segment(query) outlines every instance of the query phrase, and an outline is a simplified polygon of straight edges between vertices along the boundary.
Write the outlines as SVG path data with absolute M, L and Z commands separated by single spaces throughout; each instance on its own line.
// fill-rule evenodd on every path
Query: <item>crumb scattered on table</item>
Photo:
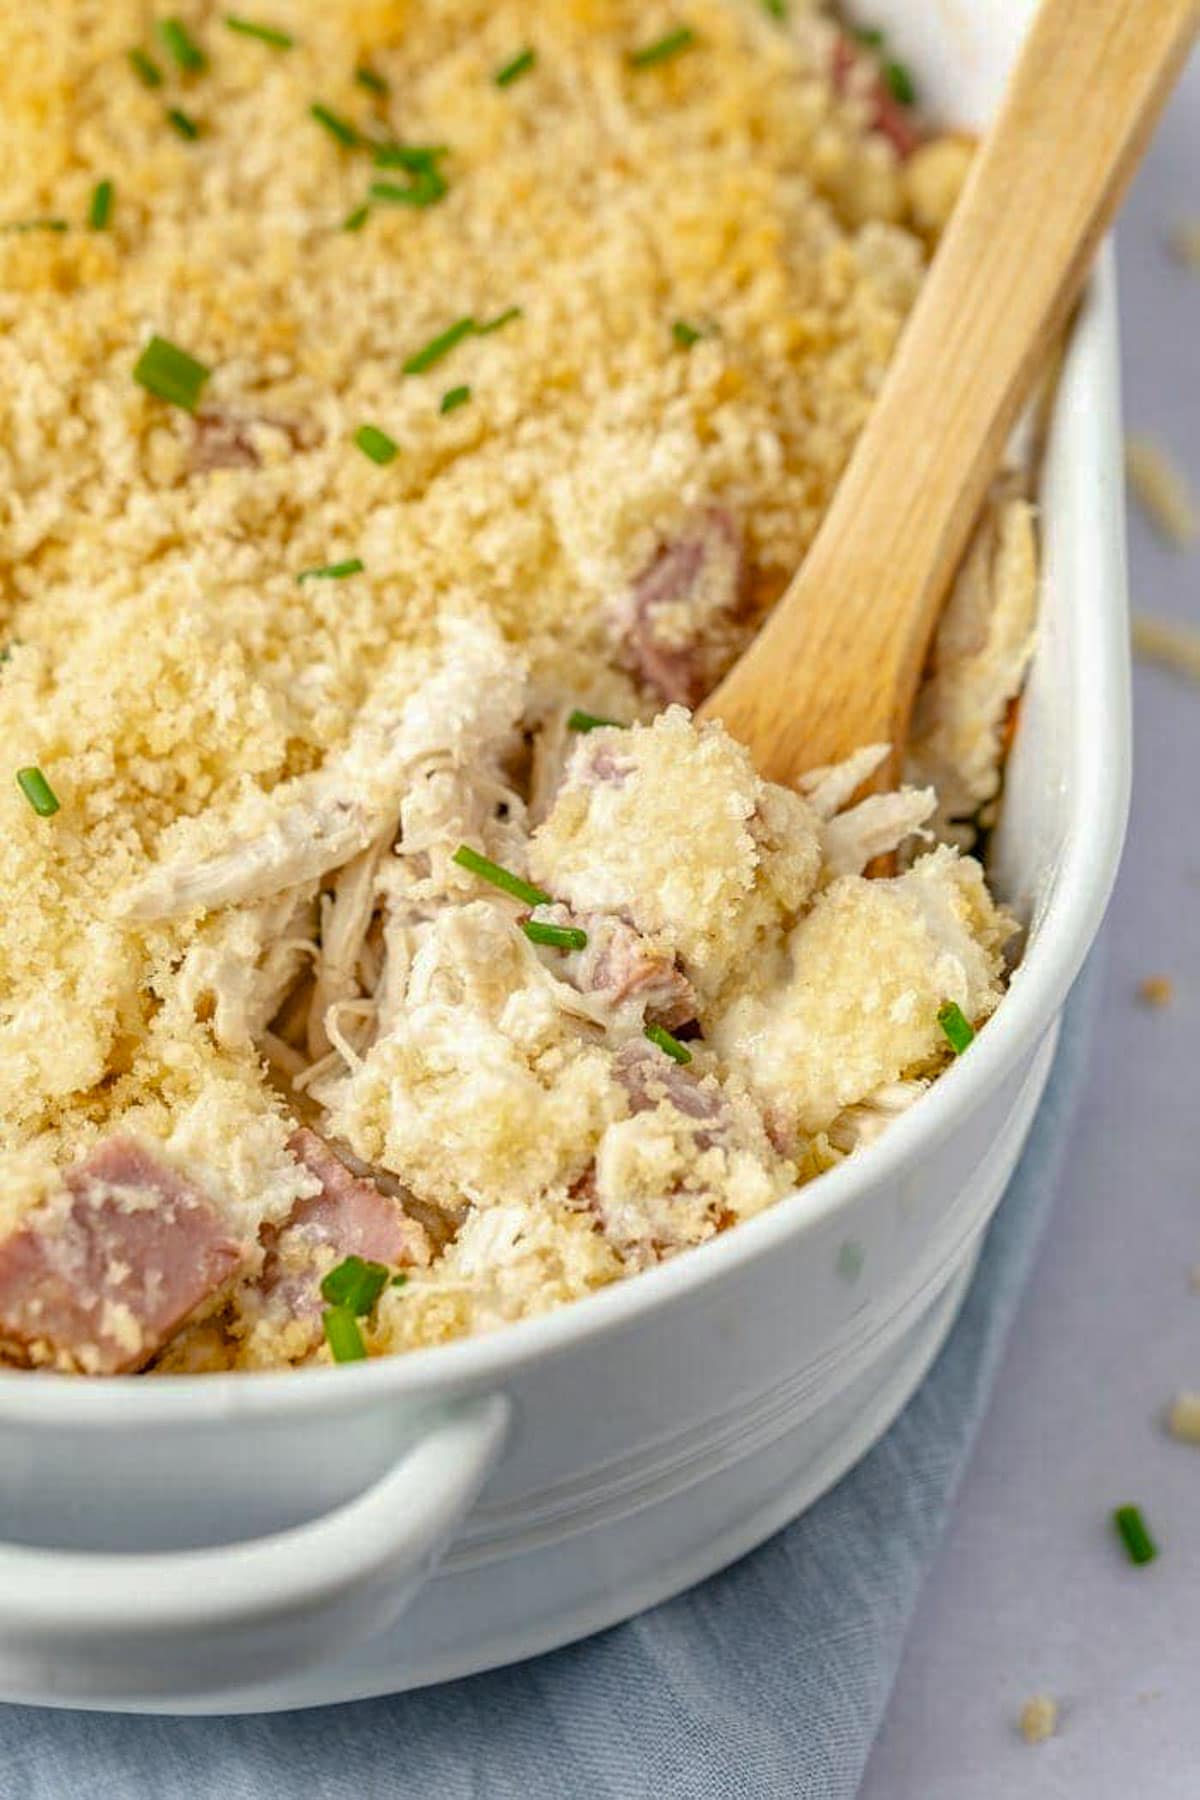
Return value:
M 1019 1726 L 1022 1735 L 1029 1744 L 1041 1743 L 1055 1733 L 1058 1719 L 1058 1705 L 1052 1698 L 1044 1694 L 1033 1695 L 1026 1701 L 1020 1713 Z
M 1169 977 L 1160 974 L 1145 977 L 1140 983 L 1138 991 L 1140 1000 L 1149 1007 L 1159 1009 L 1169 1006 L 1174 998 L 1174 985 Z
M 1146 435 L 1135 435 L 1127 438 L 1125 452 L 1126 473 L 1132 491 L 1151 522 L 1166 541 L 1177 548 L 1190 547 L 1200 531 L 1200 518 L 1193 500 L 1186 474 L 1162 444 Z
M 1193 270 L 1200 270 L 1200 219 L 1186 219 L 1176 222 L 1169 234 L 1169 246 L 1174 259 L 1183 266 Z
M 1132 629 L 1133 648 L 1139 657 L 1155 662 L 1193 680 L 1200 681 L 1200 632 L 1164 619 L 1145 614 L 1136 614 L 1133 620 Z
M 1170 1434 L 1180 1441 L 1200 1446 L 1200 1392 L 1183 1391 L 1178 1394 L 1170 1409 L 1167 1421 Z

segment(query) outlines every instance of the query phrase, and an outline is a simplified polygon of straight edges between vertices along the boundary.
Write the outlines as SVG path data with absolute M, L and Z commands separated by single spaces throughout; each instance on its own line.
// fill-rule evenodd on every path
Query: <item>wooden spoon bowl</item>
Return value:
M 991 131 L 978 157 L 830 510 L 799 572 L 751 646 L 701 708 L 750 748 L 761 774 L 785 784 L 868 743 L 889 742 L 892 753 L 874 783 L 891 786 L 899 772 L 915 693 L 944 598 L 1020 411 L 1029 399 L 1200 26 L 1200 0 L 1042 0 Z

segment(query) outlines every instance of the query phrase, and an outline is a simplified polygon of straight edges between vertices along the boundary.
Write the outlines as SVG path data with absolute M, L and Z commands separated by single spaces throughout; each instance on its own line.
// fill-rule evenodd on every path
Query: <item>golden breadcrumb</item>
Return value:
M 1176 548 L 1189 548 L 1200 532 L 1200 514 L 1195 505 L 1187 475 L 1165 446 L 1146 435 L 1136 435 L 1126 439 L 1126 471 L 1131 489 L 1149 519 L 1163 539 Z
M 1037 1694 L 1028 1699 L 1022 1708 L 1019 1719 L 1019 1728 L 1022 1736 L 1028 1744 L 1041 1743 L 1056 1733 L 1059 1709 L 1056 1702 L 1049 1695 Z

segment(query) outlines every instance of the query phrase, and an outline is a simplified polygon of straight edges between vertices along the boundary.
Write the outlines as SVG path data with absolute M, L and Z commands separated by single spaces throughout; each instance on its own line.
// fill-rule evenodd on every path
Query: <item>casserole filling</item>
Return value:
M 0 747 L 0 1353 L 16 1363 L 98 1372 L 276 1366 L 433 1344 L 554 1307 L 714 1236 L 870 1142 L 968 1043 L 1001 999 L 1013 929 L 970 852 L 989 822 L 1031 642 L 1036 579 L 1032 514 L 1017 478 L 996 487 L 940 628 L 915 720 L 906 787 L 858 798 L 887 751 L 877 746 L 789 791 L 761 781 L 740 746 L 690 713 L 739 653 L 807 550 L 862 424 L 969 159 L 965 145 L 921 128 L 903 66 L 817 5 L 698 0 L 685 13 L 618 0 L 272 2 L 252 31 L 204 3 L 149 24 L 141 3 L 49 0 L 0 22 L 0 132 L 8 173 L 0 242 Z

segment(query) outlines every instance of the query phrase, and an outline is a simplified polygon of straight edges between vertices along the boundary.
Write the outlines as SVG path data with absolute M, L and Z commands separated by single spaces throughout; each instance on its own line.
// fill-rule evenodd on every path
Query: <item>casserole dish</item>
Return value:
M 972 1053 L 876 1146 L 776 1208 L 691 1255 L 555 1314 L 490 1337 L 347 1369 L 90 1386 L 53 1377 L 0 1376 L 0 1438 L 5 1470 L 0 1583 L 0 1694 L 15 1701 L 178 1710 L 302 1705 L 403 1688 L 534 1652 L 609 1623 L 694 1581 L 763 1539 L 833 1482 L 894 1417 L 942 1341 L 970 1274 L 979 1237 L 1012 1169 L 1049 1069 L 1059 1010 L 1103 910 L 1119 851 L 1129 779 L 1113 287 L 1107 268 L 1096 281 L 1069 355 L 1044 472 L 1042 630 L 992 861 L 997 888 L 1031 924 L 1025 960 L 997 1017 Z M 889 19 L 941 114 L 982 118 L 1016 25 L 998 4 L 965 20 Z M 441 1569 L 404 1617 L 403 1610 L 443 1551 Z

